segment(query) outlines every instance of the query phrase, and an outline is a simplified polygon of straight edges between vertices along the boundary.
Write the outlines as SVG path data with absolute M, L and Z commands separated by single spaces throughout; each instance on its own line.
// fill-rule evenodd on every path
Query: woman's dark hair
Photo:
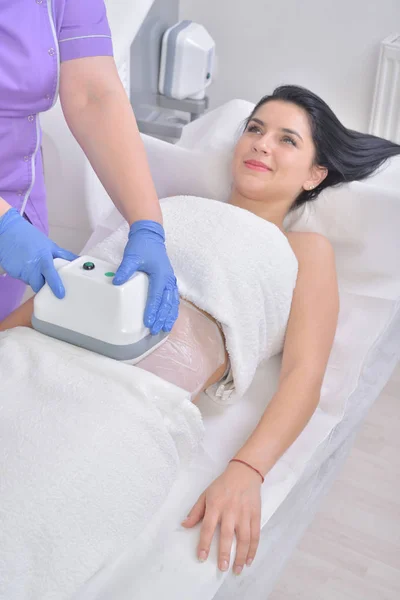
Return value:
M 316 150 L 314 164 L 326 167 L 328 171 L 326 178 L 314 189 L 301 191 L 289 211 L 295 210 L 306 202 L 315 200 L 323 189 L 343 183 L 367 178 L 390 157 L 400 154 L 400 145 L 382 138 L 348 129 L 344 127 L 326 103 L 316 95 L 303 87 L 291 85 L 277 87 L 272 94 L 263 97 L 257 104 L 245 123 L 245 129 L 258 109 L 267 102 L 279 100 L 295 104 L 306 111 L 310 121 L 312 136 Z

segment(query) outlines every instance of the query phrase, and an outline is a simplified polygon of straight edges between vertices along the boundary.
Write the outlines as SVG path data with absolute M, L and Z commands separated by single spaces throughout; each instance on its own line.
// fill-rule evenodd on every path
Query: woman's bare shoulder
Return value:
M 323 259 L 332 258 L 334 254 L 333 246 L 332 245 L 328 238 L 321 234 L 314 232 L 287 232 L 287 237 L 294 253 L 299 261 L 303 261 L 309 258 L 315 259 L 316 254 L 319 255 Z

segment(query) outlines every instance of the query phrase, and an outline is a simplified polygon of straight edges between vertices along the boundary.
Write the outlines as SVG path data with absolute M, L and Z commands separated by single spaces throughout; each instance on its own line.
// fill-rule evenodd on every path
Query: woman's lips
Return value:
M 271 171 L 271 170 L 268 166 L 263 163 L 259 161 L 252 160 L 248 160 L 243 163 L 249 168 L 254 170 L 263 171 Z

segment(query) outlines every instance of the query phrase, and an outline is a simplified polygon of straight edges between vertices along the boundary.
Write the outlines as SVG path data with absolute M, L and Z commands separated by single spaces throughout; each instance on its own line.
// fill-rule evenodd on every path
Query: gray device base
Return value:
M 160 343 L 170 333 L 161 331 L 159 334 L 153 335 L 149 334 L 144 338 L 133 344 L 121 346 L 107 343 L 96 339 L 38 319 L 33 315 L 31 321 L 33 328 L 39 332 L 51 337 L 114 359 L 120 361 L 124 361 L 138 359 Z

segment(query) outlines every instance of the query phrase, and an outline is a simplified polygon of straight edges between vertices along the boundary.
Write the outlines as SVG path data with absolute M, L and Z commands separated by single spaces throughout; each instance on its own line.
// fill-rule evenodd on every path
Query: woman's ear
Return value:
M 304 190 L 308 191 L 313 189 L 319 185 L 328 175 L 328 168 L 317 165 L 314 165 L 311 170 L 311 176 L 303 185 Z

